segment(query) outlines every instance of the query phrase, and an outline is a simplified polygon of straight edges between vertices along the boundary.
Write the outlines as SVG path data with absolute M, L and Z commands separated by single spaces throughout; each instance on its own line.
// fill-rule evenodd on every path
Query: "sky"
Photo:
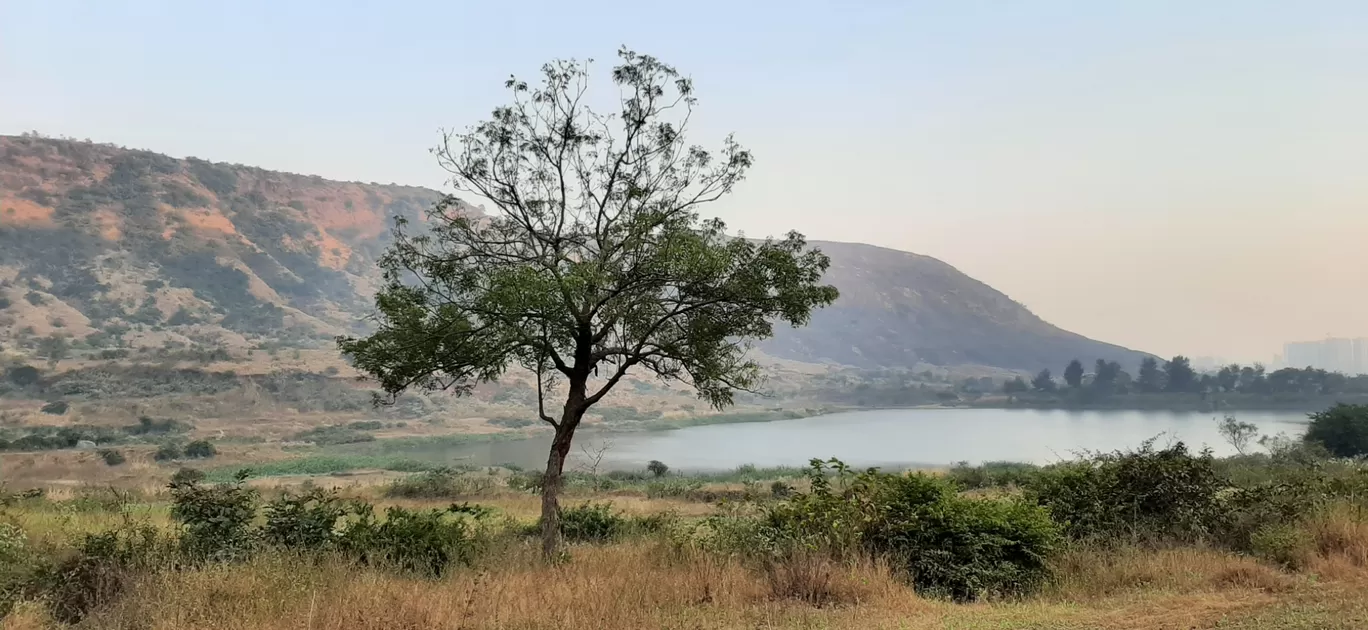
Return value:
M 755 153 L 756 165 L 735 194 L 705 210 L 749 236 L 779 235 L 794 228 L 815 239 L 863 242 L 935 256 L 1006 293 L 1046 319 L 1074 332 L 1156 353 L 1270 361 L 1285 341 L 1368 335 L 1368 31 L 1368 4 L 1360 1 L 918 1 L 464 2 L 239 1 L 235 2 L 0 0 L 0 133 L 40 132 L 341 179 L 444 187 L 444 174 L 429 153 L 443 128 L 464 128 L 507 100 L 502 83 L 511 74 L 530 78 L 550 58 L 595 58 L 601 87 L 619 45 L 657 56 L 693 78 L 700 101 L 693 139 L 715 147 L 728 132 Z

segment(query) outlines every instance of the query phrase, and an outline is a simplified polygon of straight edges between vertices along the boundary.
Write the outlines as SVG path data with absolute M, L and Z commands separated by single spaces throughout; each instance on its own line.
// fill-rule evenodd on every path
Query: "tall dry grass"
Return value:
M 1041 596 L 1022 600 L 961 605 L 919 597 L 877 565 L 830 563 L 815 557 L 779 571 L 750 567 L 711 555 L 670 553 L 655 543 L 642 541 L 606 546 L 577 546 L 572 563 L 550 567 L 538 563 L 534 546 L 510 551 L 491 568 L 458 572 L 440 580 L 423 580 L 331 561 L 318 562 L 284 555 L 265 555 L 246 564 L 214 566 L 183 572 L 146 576 L 108 608 L 87 619 L 81 627 L 97 630 L 158 630 L 216 628 L 249 630 L 324 629 L 334 630 L 427 629 L 788 628 L 862 629 L 981 628 L 1204 628 L 1283 610 L 1311 591 L 1310 582 L 1249 559 L 1207 550 L 1132 551 L 1107 560 L 1097 551 L 1075 551 L 1061 563 L 1062 580 Z M 19 614 L 6 630 L 53 628 L 35 608 Z

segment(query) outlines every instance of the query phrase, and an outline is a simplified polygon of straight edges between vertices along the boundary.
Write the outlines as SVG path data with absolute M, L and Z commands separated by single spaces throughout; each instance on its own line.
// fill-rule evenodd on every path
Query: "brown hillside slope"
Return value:
M 376 259 L 385 247 L 393 216 L 416 218 L 442 195 L 426 188 L 342 182 L 82 142 L 35 137 L 0 136 L 0 307 L 0 346 L 40 355 L 51 350 L 53 338 L 64 338 L 77 354 L 140 346 L 230 347 L 262 342 L 319 343 L 340 332 L 359 329 L 374 289 Z M 1071 358 L 1120 360 L 1130 368 L 1140 354 L 1057 329 L 990 287 L 933 258 L 865 245 L 817 242 L 834 260 L 829 278 L 843 293 L 837 304 L 816 314 L 811 326 L 797 330 L 782 328 L 762 349 L 776 357 L 811 362 L 890 367 L 975 364 L 1016 369 L 1062 368 Z

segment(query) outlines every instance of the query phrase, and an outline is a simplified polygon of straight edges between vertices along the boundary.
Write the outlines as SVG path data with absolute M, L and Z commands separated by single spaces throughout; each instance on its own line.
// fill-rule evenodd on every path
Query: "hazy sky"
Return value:
M 735 196 L 710 210 L 753 237 L 797 229 L 814 238 L 865 242 L 937 256 L 1014 297 L 1053 323 L 1084 334 L 1158 353 L 1268 360 L 1288 340 L 1368 334 L 1368 2 L 1285 1 L 866 2 L 398 2 L 183 2 L 0 0 L 0 134 L 32 130 L 335 178 L 440 186 L 444 180 L 428 152 L 440 127 L 461 127 L 479 120 L 504 99 L 502 81 L 512 72 L 529 78 L 550 57 L 595 57 L 606 72 L 620 43 L 660 57 L 694 77 L 701 101 L 695 138 L 712 144 L 730 130 L 755 153 L 758 164 Z

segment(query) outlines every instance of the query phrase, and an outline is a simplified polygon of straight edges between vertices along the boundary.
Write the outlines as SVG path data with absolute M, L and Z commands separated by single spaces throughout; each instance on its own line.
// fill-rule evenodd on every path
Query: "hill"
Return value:
M 1128 369 L 1134 369 L 1145 355 L 1126 348 L 1093 340 L 1052 325 L 1000 292 L 935 258 L 871 245 L 815 241 L 833 262 L 826 278 L 842 292 L 838 302 L 815 313 L 808 328 L 777 328 L 775 337 L 761 347 L 772 355 L 803 361 L 846 364 L 861 367 L 913 366 L 919 363 L 948 366 L 981 365 L 1032 371 L 1048 367 L 1058 375 L 1072 358 L 1079 358 L 1089 365 L 1097 358 L 1120 362 Z
M 49 359 L 77 352 L 115 358 L 132 351 L 222 353 L 236 348 L 320 344 L 339 333 L 361 329 L 374 285 L 376 259 L 386 246 L 392 217 L 418 218 L 441 194 L 425 188 L 336 181 L 85 142 L 26 136 L 0 136 L 0 346 Z M 992 288 L 933 258 L 865 245 L 818 242 L 833 258 L 830 279 L 843 293 L 836 305 L 816 314 L 811 327 L 785 330 L 761 348 L 772 356 L 799 361 L 873 367 L 911 367 L 918 364 L 991 366 L 1014 369 L 1061 368 L 1071 358 L 1139 361 L 1138 353 L 1057 329 Z

